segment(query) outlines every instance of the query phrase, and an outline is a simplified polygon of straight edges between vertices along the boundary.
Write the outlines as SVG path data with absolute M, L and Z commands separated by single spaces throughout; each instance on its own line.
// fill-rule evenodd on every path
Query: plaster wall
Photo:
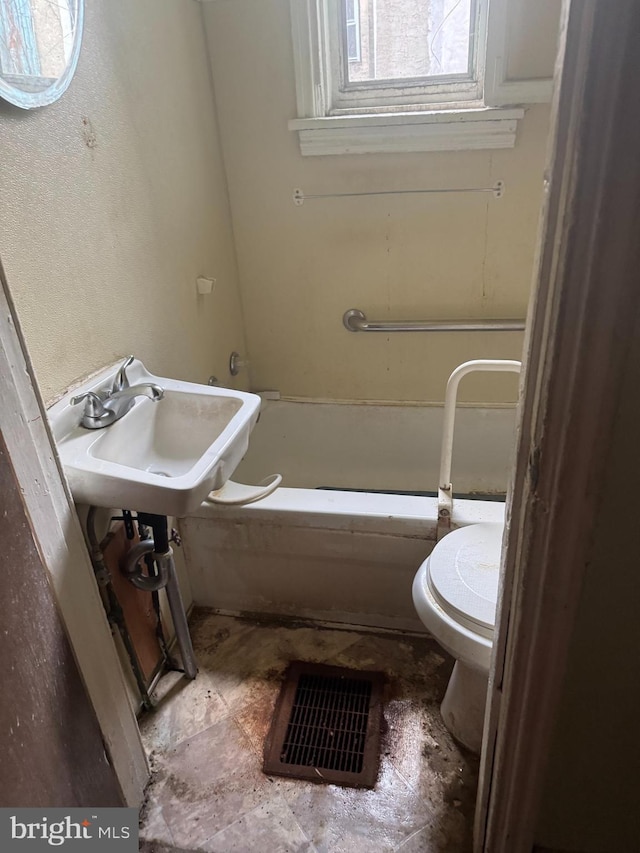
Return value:
M 562 4 L 561 0 L 538 0 L 534 3 L 523 0 L 510 0 L 508 7 L 507 25 L 509 34 L 509 55 L 507 61 L 507 77 L 511 80 L 520 80 L 544 78 L 552 76 L 556 54 L 560 15 Z
M 372 319 L 447 319 L 524 317 L 527 309 L 542 190 L 548 126 L 548 105 L 530 107 L 519 127 L 516 147 L 512 150 L 301 157 L 296 134 L 288 130 L 287 121 L 297 115 L 288 0 L 219 0 L 203 4 L 234 224 L 253 386 L 258 389 L 273 388 L 288 396 L 337 399 L 441 402 L 448 373 L 462 360 L 486 357 L 519 358 L 522 346 L 521 333 L 484 333 L 367 335 L 347 333 L 340 319 L 347 308 L 358 307 Z M 297 208 L 291 196 L 296 186 L 309 193 L 384 191 L 436 187 L 489 187 L 498 179 L 505 181 L 506 193 L 499 201 L 488 195 L 401 195 L 309 201 Z M 460 398 L 491 403 L 514 399 L 513 384 L 500 377 L 465 379 Z M 555 16 L 545 14 L 534 32 L 550 67 L 534 69 L 552 75 L 556 33 Z M 514 46 L 527 41 L 520 33 Z
M 78 378 L 133 352 L 155 373 L 203 382 L 214 372 L 224 384 L 239 385 L 226 371 L 230 351 L 245 349 L 226 181 L 221 158 L 200 4 L 192 0 L 93 0 L 86 4 L 84 40 L 77 74 L 63 98 L 51 106 L 31 112 L 0 104 L 0 252 L 43 396 L 49 400 Z M 197 296 L 195 279 L 199 274 L 218 279 L 212 296 Z

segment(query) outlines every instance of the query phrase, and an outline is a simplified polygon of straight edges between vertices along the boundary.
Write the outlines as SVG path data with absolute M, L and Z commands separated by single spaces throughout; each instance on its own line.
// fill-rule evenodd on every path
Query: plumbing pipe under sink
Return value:
M 137 513 L 137 523 L 149 526 L 153 529 L 153 539 L 144 540 L 140 545 L 145 545 L 145 549 L 141 549 L 128 560 L 126 573 L 137 588 L 144 588 L 144 583 L 149 580 L 136 570 L 136 564 L 146 554 L 150 554 L 158 568 L 158 577 L 152 579 L 161 583 L 166 579 L 164 585 L 180 652 L 185 675 L 191 680 L 195 679 L 198 670 L 188 625 L 187 617 L 179 586 L 172 549 L 169 543 L 167 517 L 158 515 Z
M 153 538 L 143 539 L 132 546 L 128 553 L 123 572 L 136 588 L 153 593 L 165 588 L 182 661 L 184 673 L 191 680 L 195 679 L 198 670 L 189 630 L 186 612 L 180 591 L 172 549 L 169 543 L 167 519 L 165 516 L 138 513 L 136 520 L 140 526 L 150 526 L 153 531 Z M 100 547 L 94 530 L 95 507 L 90 507 L 87 519 L 87 533 L 91 549 L 91 556 L 98 581 L 104 583 L 107 579 L 98 574 L 106 572 Z M 152 707 L 135 652 L 127 635 L 125 642 L 145 707 Z M 154 575 L 145 575 L 139 561 L 146 557 L 152 557 L 158 573 Z

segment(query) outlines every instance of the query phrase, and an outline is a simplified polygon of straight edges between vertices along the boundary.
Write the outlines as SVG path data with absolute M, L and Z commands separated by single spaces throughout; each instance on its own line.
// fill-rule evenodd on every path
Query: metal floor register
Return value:
M 279 775 L 322 783 L 367 788 L 374 787 L 379 769 L 383 687 L 385 678 L 381 672 L 367 672 L 297 661 L 290 664 L 276 704 L 271 726 L 265 742 L 263 771 L 269 775 Z

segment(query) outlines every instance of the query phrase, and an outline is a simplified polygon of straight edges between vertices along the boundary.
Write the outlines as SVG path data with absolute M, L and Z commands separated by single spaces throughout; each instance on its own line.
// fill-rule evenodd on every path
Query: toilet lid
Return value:
M 490 637 L 495 624 L 503 527 L 502 523 L 481 523 L 460 528 L 445 536 L 435 547 L 429 558 L 429 586 L 435 599 L 450 616 L 472 630 Z

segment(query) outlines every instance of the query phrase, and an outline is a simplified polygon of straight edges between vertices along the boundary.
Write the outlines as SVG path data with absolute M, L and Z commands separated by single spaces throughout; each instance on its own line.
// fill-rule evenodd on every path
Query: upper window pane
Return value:
M 360 19 L 359 0 L 345 0 L 346 18 L 345 22 L 346 28 L 346 33 L 347 55 L 349 62 L 361 62 L 360 27 Z
M 472 27 L 474 0 L 358 0 L 343 0 L 343 44 L 346 48 L 344 80 L 347 88 L 355 88 L 378 81 L 395 82 L 417 81 L 428 78 L 472 77 L 473 36 Z

